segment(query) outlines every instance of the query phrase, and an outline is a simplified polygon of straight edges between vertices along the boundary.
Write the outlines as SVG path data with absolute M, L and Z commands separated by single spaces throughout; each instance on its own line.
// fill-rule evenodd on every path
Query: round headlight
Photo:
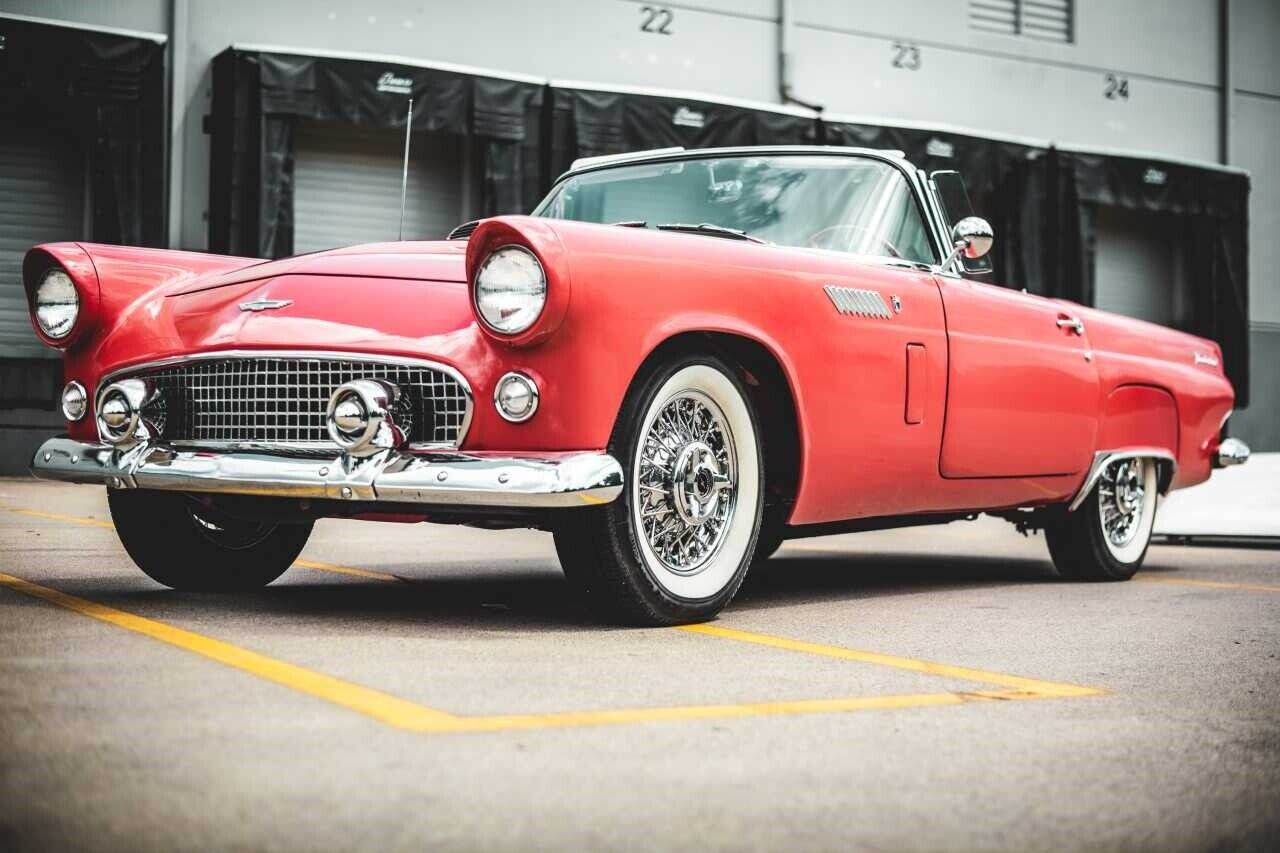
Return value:
M 547 285 L 544 270 L 534 254 L 523 247 L 511 245 L 494 250 L 481 264 L 474 285 L 474 295 L 477 311 L 482 321 L 493 330 L 500 333 L 514 335 L 529 329 L 541 314 L 546 302 Z
M 35 312 L 37 322 L 40 328 L 49 338 L 58 339 L 66 337 L 74 326 L 80 309 L 78 292 L 73 281 L 65 271 L 54 268 L 45 273 L 35 292 Z

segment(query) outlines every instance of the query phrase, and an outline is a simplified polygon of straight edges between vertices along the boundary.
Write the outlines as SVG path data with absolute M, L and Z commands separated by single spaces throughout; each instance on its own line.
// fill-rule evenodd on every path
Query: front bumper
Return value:
M 36 478 L 128 488 L 300 498 L 408 503 L 453 507 L 545 509 L 589 506 L 611 502 L 622 492 L 623 472 L 619 463 L 606 452 L 586 452 L 510 454 L 447 451 L 410 453 L 387 450 L 366 458 L 351 457 L 333 450 L 294 450 L 278 448 L 219 450 L 143 444 L 123 451 L 109 445 L 82 442 L 62 436 L 47 440 L 33 457 L 31 469 Z

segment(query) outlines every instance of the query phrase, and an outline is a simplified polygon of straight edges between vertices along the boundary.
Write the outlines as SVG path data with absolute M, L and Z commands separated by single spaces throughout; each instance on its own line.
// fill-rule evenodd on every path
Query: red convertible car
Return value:
M 978 281 L 993 234 L 971 211 L 958 174 L 921 172 L 896 151 L 804 147 L 661 151 L 578 161 L 531 216 L 504 216 L 461 226 L 445 241 L 363 245 L 273 261 L 67 242 L 36 247 L 25 258 L 24 277 L 36 333 L 65 354 L 67 435 L 46 441 L 32 462 L 37 477 L 106 485 L 114 524 L 128 553 L 151 578 L 178 589 L 223 590 L 265 586 L 291 566 L 321 516 L 551 530 L 565 574 L 603 614 L 629 623 L 668 624 L 708 619 L 729 603 L 751 565 L 791 537 L 953 521 L 986 512 L 1045 533 L 1055 566 L 1068 579 L 1127 580 L 1144 560 L 1159 493 L 1205 481 L 1213 467 L 1247 460 L 1248 447 L 1220 436 L 1234 399 L 1216 344 L 1178 331 Z

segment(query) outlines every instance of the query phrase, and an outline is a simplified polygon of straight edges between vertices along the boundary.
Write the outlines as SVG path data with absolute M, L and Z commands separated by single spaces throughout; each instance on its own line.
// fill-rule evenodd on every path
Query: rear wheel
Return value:
M 288 524 L 240 520 L 199 504 L 184 495 L 154 491 L 108 489 L 108 503 L 116 531 L 129 556 L 149 577 L 171 588 L 188 591 L 241 591 L 262 588 L 283 574 L 305 546 L 314 523 Z
M 1150 459 L 1122 459 L 1107 465 L 1089 495 L 1074 512 L 1060 511 L 1050 519 L 1045 531 L 1051 556 L 1059 574 L 1068 579 L 1100 581 L 1129 579 L 1135 574 L 1144 559 L 1152 532 L 1158 495 L 1158 472 L 1156 463 Z
M 758 422 L 745 388 L 733 369 L 714 356 L 687 355 L 674 358 L 654 368 L 625 401 L 610 449 L 625 465 L 628 483 L 623 495 L 608 506 L 579 511 L 555 532 L 556 548 L 567 578 L 585 594 L 592 605 L 609 618 L 634 624 L 665 625 L 708 620 L 728 604 L 742 583 L 754 551 L 763 509 L 763 453 Z

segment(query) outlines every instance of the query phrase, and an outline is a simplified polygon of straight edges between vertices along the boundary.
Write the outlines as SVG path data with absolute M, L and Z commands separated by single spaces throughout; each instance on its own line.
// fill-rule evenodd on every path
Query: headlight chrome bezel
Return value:
M 65 342 L 75 330 L 81 318 L 83 307 L 80 290 L 75 281 L 67 271 L 60 266 L 53 266 L 44 272 L 36 286 L 32 298 L 32 315 L 40 332 L 52 342 Z M 69 319 L 59 323 L 47 322 L 45 307 L 67 307 L 69 304 L 73 309 Z M 71 300 L 67 300 L 66 290 L 54 299 L 49 299 L 48 287 L 70 287 Z
M 546 313 L 548 301 L 548 280 L 545 268 L 536 254 L 526 246 L 514 243 L 509 243 L 493 248 L 479 266 L 471 286 L 473 308 L 478 319 L 491 332 L 506 337 L 517 337 L 531 330 Z M 534 297 L 538 302 L 536 310 L 532 311 L 525 310 L 525 315 L 517 324 L 506 323 L 492 311 L 494 295 L 492 289 L 488 295 L 482 294 L 482 280 L 493 264 L 509 258 L 519 258 L 521 263 L 532 262 L 537 277 L 529 280 L 525 295 Z M 502 285 L 489 285 L 495 288 Z M 508 289 L 514 285 L 507 284 Z

